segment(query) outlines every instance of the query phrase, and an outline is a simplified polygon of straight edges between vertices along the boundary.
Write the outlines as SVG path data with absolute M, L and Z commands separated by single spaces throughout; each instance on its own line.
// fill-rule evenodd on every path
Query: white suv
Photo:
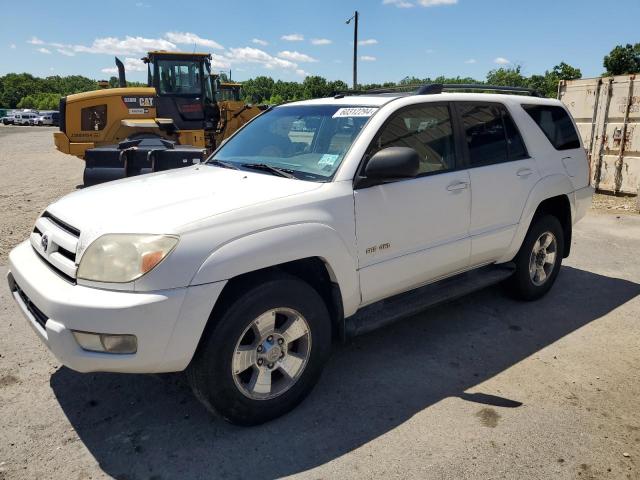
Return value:
M 186 370 L 195 393 L 204 403 L 231 422 L 253 425 L 277 417 L 296 406 L 313 388 L 335 341 L 376 328 L 433 304 L 503 280 L 520 299 L 533 300 L 549 291 L 571 246 L 572 225 L 584 215 L 592 200 L 588 163 L 573 121 L 559 101 L 519 95 L 442 92 L 432 85 L 416 93 L 343 96 L 292 103 L 270 109 L 240 130 L 201 165 L 120 180 L 75 192 L 50 205 L 36 223 L 30 238 L 11 251 L 8 279 L 14 297 L 34 330 L 61 362 L 76 371 L 169 372 Z

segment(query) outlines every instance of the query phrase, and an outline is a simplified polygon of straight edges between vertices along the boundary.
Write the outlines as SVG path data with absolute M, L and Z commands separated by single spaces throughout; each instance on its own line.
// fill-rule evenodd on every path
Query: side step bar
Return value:
M 349 338 L 380 328 L 403 318 L 417 314 L 429 307 L 455 299 L 497 283 L 511 276 L 515 270 L 515 264 L 511 263 L 496 265 L 490 265 L 466 272 L 380 301 L 362 308 L 355 314 L 344 320 L 345 337 Z

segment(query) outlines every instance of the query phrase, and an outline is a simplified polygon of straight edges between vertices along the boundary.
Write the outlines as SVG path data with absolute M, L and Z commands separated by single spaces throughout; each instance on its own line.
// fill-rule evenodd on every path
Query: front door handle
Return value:
M 533 172 L 533 170 L 529 168 L 523 168 L 519 170 L 518 170 L 516 174 L 520 177 L 526 177 L 532 174 Z
M 456 182 L 451 184 L 447 187 L 448 192 L 449 191 L 457 191 L 462 190 L 468 188 L 469 184 L 468 182 Z

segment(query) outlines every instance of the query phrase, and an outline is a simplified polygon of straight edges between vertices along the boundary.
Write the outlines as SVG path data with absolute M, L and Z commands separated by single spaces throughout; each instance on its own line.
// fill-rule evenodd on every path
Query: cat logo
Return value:
M 151 97 L 140 97 L 139 100 L 139 105 L 142 107 L 153 107 L 153 98 Z

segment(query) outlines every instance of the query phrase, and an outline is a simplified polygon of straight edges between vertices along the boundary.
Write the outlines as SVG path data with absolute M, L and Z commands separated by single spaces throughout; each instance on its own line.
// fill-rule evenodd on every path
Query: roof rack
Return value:
M 502 86 L 479 84 L 439 84 L 435 83 L 421 86 L 415 93 L 417 95 L 424 95 L 442 93 L 443 91 L 464 90 L 487 91 L 496 92 L 528 94 L 528 95 L 536 97 L 542 97 L 542 95 L 536 90 L 524 87 Z
M 426 95 L 439 94 L 445 91 L 474 91 L 487 92 L 510 93 L 526 94 L 535 97 L 545 97 L 537 91 L 524 87 L 502 86 L 479 84 L 452 84 L 432 83 L 421 85 L 403 85 L 394 87 L 355 91 L 341 93 L 335 96 L 354 95 L 368 95 L 383 94 L 402 93 L 410 95 Z

